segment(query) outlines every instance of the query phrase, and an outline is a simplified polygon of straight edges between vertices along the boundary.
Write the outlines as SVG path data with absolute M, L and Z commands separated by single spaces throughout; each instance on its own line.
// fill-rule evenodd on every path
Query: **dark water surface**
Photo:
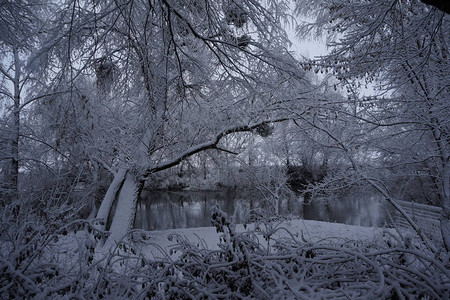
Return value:
M 260 207 L 263 202 L 255 193 L 250 194 L 243 191 L 158 191 L 144 190 L 138 203 L 135 227 L 146 230 L 153 230 L 202 227 L 210 226 L 211 207 L 217 204 L 229 215 L 234 215 L 236 223 L 242 223 L 251 210 Z M 280 214 L 303 218 L 307 220 L 313 220 L 342 223 L 351 225 L 370 226 L 381 226 L 385 224 L 386 218 L 386 204 L 380 201 L 381 197 L 372 192 L 366 192 L 362 190 L 355 190 L 347 193 L 338 200 L 312 199 L 312 201 L 304 201 L 303 197 L 280 201 L 279 206 Z

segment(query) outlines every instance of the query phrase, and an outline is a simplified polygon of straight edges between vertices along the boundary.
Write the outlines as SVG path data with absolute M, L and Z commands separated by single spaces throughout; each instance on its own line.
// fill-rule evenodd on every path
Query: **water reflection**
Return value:
M 216 203 L 222 207 L 227 212 L 233 212 L 236 204 L 234 197 L 233 192 L 223 191 L 197 191 L 193 192 L 189 191 L 143 191 L 138 205 L 136 218 L 135 227 L 148 230 L 199 227 L 210 226 L 210 211 L 212 206 Z
M 143 191 L 138 205 L 135 223 L 135 228 L 140 228 L 146 230 L 152 230 L 199 227 L 211 226 L 210 219 L 211 206 L 218 204 L 229 216 L 233 215 L 236 223 L 242 223 L 250 211 L 262 207 L 267 208 L 267 203 L 261 200 L 256 193 L 250 193 L 243 191 Z M 310 220 L 316 220 L 366 226 L 382 226 L 386 218 L 384 204 L 380 203 L 379 198 L 375 193 L 358 190 L 354 190 L 343 196 L 340 200 L 328 202 L 323 199 L 316 199 L 304 202 L 302 197 L 295 199 L 284 199 L 277 204 L 282 215 L 290 215 Z
M 305 201 L 303 209 L 303 218 L 309 220 L 314 220 L 341 223 L 352 225 L 356 225 L 369 227 L 374 226 L 384 226 L 387 219 L 386 203 L 383 202 L 381 197 L 374 192 L 355 189 L 343 195 L 339 200 L 329 201 L 320 198 L 310 201 Z

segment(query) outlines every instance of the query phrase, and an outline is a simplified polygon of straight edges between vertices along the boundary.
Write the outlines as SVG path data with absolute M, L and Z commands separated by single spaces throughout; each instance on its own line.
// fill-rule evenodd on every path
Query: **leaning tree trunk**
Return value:
M 127 174 L 127 169 L 120 169 L 115 175 L 113 180 L 110 185 L 104 197 L 96 216 L 98 229 L 105 230 L 108 219 L 110 215 L 111 209 L 124 182 Z
M 108 230 L 110 234 L 104 243 L 100 242 L 99 247 L 102 248 L 107 249 L 119 242 L 129 231 L 132 227 L 136 210 L 137 201 L 141 189 L 142 183 L 138 182 L 135 176 L 126 169 L 122 168 L 116 173 L 106 193 L 96 216 L 96 225 L 99 230 Z M 111 224 L 109 228 L 107 224 Z
M 116 174 L 104 198 L 97 214 L 98 224 L 98 229 L 103 230 L 108 230 L 110 234 L 104 243 L 99 244 L 99 249 L 108 249 L 120 242 L 127 234 L 133 226 L 136 210 L 137 201 L 142 187 L 142 182 L 139 182 L 133 174 L 125 169 L 121 169 Z M 107 224 L 111 223 L 108 229 Z
M 116 208 L 114 212 L 110 211 L 110 214 L 114 213 L 111 224 L 109 229 L 110 233 L 104 245 L 105 249 L 120 242 L 132 228 L 134 222 L 136 211 L 137 201 L 143 184 L 137 181 L 135 176 L 129 172 L 128 172 L 122 186 L 119 191 Z

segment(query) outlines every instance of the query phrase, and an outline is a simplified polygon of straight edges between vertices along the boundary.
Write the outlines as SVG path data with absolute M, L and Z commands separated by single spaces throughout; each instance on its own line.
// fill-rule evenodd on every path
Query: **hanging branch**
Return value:
M 208 141 L 201 143 L 190 148 L 183 153 L 179 155 L 173 159 L 150 167 L 145 171 L 142 177 L 143 181 L 147 179 L 151 174 L 170 168 L 177 165 L 187 158 L 202 151 L 210 149 L 216 149 L 218 144 L 222 138 L 228 135 L 233 133 L 244 132 L 249 132 L 257 128 L 262 125 L 273 123 L 277 123 L 289 120 L 289 118 L 278 118 L 280 119 L 268 120 L 248 125 L 242 125 L 226 129 L 219 133 L 214 137 Z

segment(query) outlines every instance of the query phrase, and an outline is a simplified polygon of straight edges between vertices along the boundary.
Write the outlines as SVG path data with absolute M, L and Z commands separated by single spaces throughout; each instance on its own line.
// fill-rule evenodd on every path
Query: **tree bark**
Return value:
M 128 170 L 124 168 L 118 171 L 115 175 L 113 180 L 110 185 L 106 193 L 99 209 L 97 213 L 98 224 L 97 225 L 99 230 L 105 230 L 108 219 L 110 217 L 111 211 L 114 201 L 117 197 L 117 195 L 121 188 L 125 180 Z
M 122 186 L 121 187 L 118 196 L 117 205 L 114 214 L 110 229 L 110 234 L 104 245 L 105 250 L 110 248 L 110 247 L 115 245 L 125 238 L 127 234 L 133 225 L 135 217 L 137 203 L 142 186 L 142 183 L 138 181 L 134 175 L 128 172 Z
M 14 92 L 13 97 L 13 109 L 11 115 L 12 119 L 10 125 L 9 148 L 10 153 L 7 183 L 7 199 L 11 202 L 18 199 L 18 186 L 19 164 L 19 147 L 20 125 L 20 104 L 21 100 L 20 89 L 20 61 L 18 49 L 15 45 L 13 48 L 14 62 L 14 76 L 12 80 Z

